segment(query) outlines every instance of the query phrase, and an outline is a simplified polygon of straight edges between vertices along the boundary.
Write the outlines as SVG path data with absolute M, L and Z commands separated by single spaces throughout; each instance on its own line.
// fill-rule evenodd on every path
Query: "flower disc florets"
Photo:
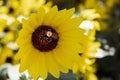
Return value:
M 57 43 L 59 39 L 58 33 L 52 28 L 49 26 L 39 26 L 32 34 L 32 42 L 34 47 L 42 52 L 47 52 L 54 49 L 57 45 Z

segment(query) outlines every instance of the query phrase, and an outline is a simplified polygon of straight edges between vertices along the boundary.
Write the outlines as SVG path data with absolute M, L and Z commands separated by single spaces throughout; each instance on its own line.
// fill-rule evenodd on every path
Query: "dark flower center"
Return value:
M 12 61 L 13 61 L 11 57 L 7 57 L 6 60 L 7 63 L 12 63 Z
M 79 56 L 82 56 L 82 53 L 79 53 Z
M 6 33 L 10 31 L 10 30 L 7 26 L 4 30 L 5 33 L 6 31 Z
M 34 47 L 42 52 L 47 52 L 53 50 L 55 47 L 56 49 L 57 43 L 59 39 L 58 33 L 52 28 L 50 26 L 42 25 L 43 26 L 39 26 L 32 34 L 32 42 Z
M 9 13 L 13 13 L 14 11 L 14 10 L 11 6 L 9 9 Z

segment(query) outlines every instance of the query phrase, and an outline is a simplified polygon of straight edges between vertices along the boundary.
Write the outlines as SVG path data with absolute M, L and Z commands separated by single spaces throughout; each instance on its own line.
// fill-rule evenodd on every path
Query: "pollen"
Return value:
M 47 31 L 46 34 L 49 38 L 50 37 L 52 36 L 52 32 L 51 31 Z

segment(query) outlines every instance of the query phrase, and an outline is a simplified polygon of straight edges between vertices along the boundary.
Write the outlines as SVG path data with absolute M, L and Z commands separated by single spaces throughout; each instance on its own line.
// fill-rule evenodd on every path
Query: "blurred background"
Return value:
M 75 12 L 73 16 L 74 17 L 78 17 L 78 16 L 82 18 L 82 21 L 80 27 L 84 27 L 86 30 L 86 32 L 90 30 L 91 28 L 95 27 L 94 40 L 101 43 L 101 45 L 97 50 L 96 54 L 95 55 L 95 62 L 91 65 L 95 65 L 95 71 L 92 72 L 95 74 L 89 76 L 80 72 L 74 75 L 73 76 L 74 73 L 70 70 L 69 74 L 65 74 L 61 73 L 61 77 L 58 79 L 54 78 L 50 73 L 47 79 L 48 80 L 120 80 L 120 31 L 120 0 L 0 0 L 0 80 L 32 80 L 30 76 L 26 72 L 22 74 L 14 70 L 17 70 L 19 66 L 17 64 L 20 62 L 14 60 L 14 56 L 18 50 L 18 47 L 15 41 L 18 35 L 19 30 L 22 28 L 21 19 L 24 18 L 28 18 L 28 16 L 32 13 L 37 12 L 40 6 L 44 6 L 46 10 L 49 10 L 49 8 L 55 5 L 58 5 L 59 10 L 67 8 L 67 9 L 74 8 L 75 8 Z M 94 75 L 96 76 L 97 78 L 98 79 L 94 78 Z M 38 79 L 41 80 L 43 79 Z

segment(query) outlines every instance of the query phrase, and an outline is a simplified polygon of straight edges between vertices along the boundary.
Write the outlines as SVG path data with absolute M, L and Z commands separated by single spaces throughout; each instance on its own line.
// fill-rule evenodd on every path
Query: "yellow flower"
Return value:
M 95 36 L 96 32 L 93 28 L 93 30 L 90 30 L 88 36 L 88 40 L 86 42 L 87 45 L 84 44 L 85 48 L 85 53 L 87 57 L 92 58 L 90 57 L 95 57 L 95 53 L 97 53 L 97 50 L 100 46 L 100 42 L 96 42 L 95 40 Z
M 1 48 L 0 55 L 0 65 L 1 65 L 8 62 L 11 63 L 13 63 L 13 54 L 14 56 L 12 49 L 10 49 L 10 48 L 6 46 L 6 47 Z
M 0 7 L 3 3 L 3 2 L 2 0 L 0 2 Z
M 99 31 L 101 29 L 100 26 L 100 22 L 99 24 L 98 20 L 95 19 L 100 19 L 101 17 L 99 13 L 97 13 L 95 9 L 84 9 L 86 10 L 81 10 L 81 14 L 80 14 L 83 19 L 85 19 L 85 20 L 90 22 L 90 24 L 92 24 L 94 29 Z M 88 27 L 89 27 L 89 26 L 88 25 Z
M 19 1 L 17 0 L 9 0 L 4 2 L 6 2 L 4 5 L 0 6 L 0 12 L 1 14 L 5 14 L 9 15 L 16 16 L 18 15 L 19 7 Z
M 78 8 L 80 12 L 81 12 L 85 15 L 83 17 L 87 18 L 87 21 L 89 19 L 90 20 L 91 18 L 91 21 L 94 25 L 95 23 L 97 27 L 96 28 L 100 30 L 100 27 L 97 26 L 101 26 L 101 31 L 105 31 L 110 30 L 110 26 L 108 25 L 110 25 L 109 21 L 110 23 L 110 19 L 111 21 L 113 16 L 109 15 L 111 14 L 111 11 L 115 4 L 119 3 L 119 0 L 85 0 L 84 4 L 82 3 L 83 4 L 79 4 Z M 98 18 L 96 19 L 98 20 L 93 19 L 92 21 L 92 17 L 98 16 L 96 14 L 98 14 L 102 17 Z M 95 10 L 97 13 L 94 13 Z M 91 14 L 92 13 L 93 13 L 95 14 Z M 91 8 L 91 12 L 90 10 Z
M 4 33 L 4 30 L 7 25 L 7 21 L 4 19 L 0 19 L 0 35 L 3 31 Z
M 92 66 L 87 66 L 86 72 L 82 75 L 84 75 L 84 80 L 98 80 L 97 75 L 96 77 L 95 73 L 97 69 L 96 70 L 96 65 L 90 65 Z
M 96 8 L 100 6 L 100 0 L 84 0 L 86 1 L 81 1 L 84 3 L 80 3 L 78 7 L 78 9 L 82 10 L 83 9 L 92 9 Z
M 32 14 L 28 20 L 23 20 L 23 28 L 19 33 L 19 37 L 17 38 L 17 42 L 20 48 L 16 56 L 17 59 L 21 59 L 20 66 L 20 72 L 22 72 L 26 70 L 27 69 L 30 74 L 36 79 L 40 76 L 45 79 L 47 76 L 49 71 L 49 73 L 50 73 L 57 78 L 60 76 L 60 72 L 67 73 L 68 71 L 68 69 L 72 69 L 73 63 L 79 59 L 79 55 L 78 54 L 79 52 L 83 52 L 81 43 L 82 44 L 85 38 L 84 34 L 84 30 L 78 28 L 79 23 L 80 25 L 81 19 L 79 18 L 71 18 L 74 12 L 74 9 L 65 10 L 67 9 L 65 9 L 58 11 L 57 7 L 55 5 L 49 12 L 45 13 L 45 9 L 41 7 L 38 13 L 36 13 Z
M 92 72 L 89 72 L 83 75 L 85 76 L 85 78 L 84 76 L 85 80 L 98 80 L 97 76 Z
M 21 14 L 27 16 L 31 14 L 33 12 L 37 12 L 40 7 L 44 7 L 47 12 L 51 7 L 52 6 L 52 2 L 44 3 L 47 1 L 45 0 L 30 0 L 32 1 L 26 0 L 21 0 L 20 3 L 20 11 L 19 9 L 20 13 Z
M 96 75 L 95 77 L 94 73 L 96 69 L 92 66 L 95 62 L 95 56 L 97 52 L 97 50 L 100 46 L 100 42 L 93 41 L 95 40 L 95 36 L 96 32 L 95 34 L 95 29 L 91 29 L 88 34 L 87 37 L 88 35 L 87 40 L 86 39 L 84 43 L 86 44 L 83 44 L 84 48 L 84 53 L 79 53 L 79 54 L 81 58 L 79 58 L 79 62 L 74 64 L 73 69 L 73 73 L 77 73 L 79 71 L 83 73 L 85 78 L 88 78 L 84 80 L 91 80 L 92 76 L 94 80 L 97 80 Z
M 86 10 L 81 10 L 81 15 L 84 19 L 89 20 L 93 20 L 97 18 L 97 19 L 101 17 L 99 13 L 97 13 L 95 9 L 84 9 Z
M 96 31 L 99 31 L 100 29 L 100 25 L 98 21 L 95 19 L 98 19 L 102 17 L 97 13 L 95 9 L 85 9 L 87 10 L 82 10 L 81 12 L 81 16 L 84 20 L 85 19 L 81 24 L 80 27 L 85 28 L 88 34 L 87 35 L 88 38 L 87 39 L 84 43 L 87 43 L 82 45 L 85 47 L 84 50 L 84 54 L 82 54 L 82 56 L 85 62 L 86 60 L 88 61 L 84 63 L 88 64 L 90 62 L 89 58 L 95 58 L 95 54 L 97 51 L 97 50 L 100 46 L 100 42 L 95 42 L 95 39 Z M 95 62 L 94 61 L 93 59 L 91 63 Z M 87 27 L 88 29 L 89 30 L 86 29 Z M 83 23 L 84 21 L 84 25 Z
M 90 9 L 91 8 L 95 8 L 99 6 L 100 2 L 100 0 L 86 0 L 85 5 L 84 4 L 85 8 Z
M 2 43 L 6 43 L 15 41 L 16 33 L 14 31 L 10 31 L 8 32 L 7 32 L 3 38 L 1 40 Z
M 98 19 L 102 18 L 101 17 L 99 13 L 97 13 L 96 9 L 83 9 L 82 11 L 81 9 L 81 13 L 80 15 L 84 20 L 80 25 L 79 27 L 86 29 L 87 37 L 87 39 L 82 43 L 86 43 L 82 45 L 84 46 L 84 51 L 83 53 L 79 53 L 80 56 L 79 61 L 79 62 L 74 64 L 73 68 L 73 72 L 76 73 L 79 71 L 83 73 L 85 78 L 87 78 L 84 80 L 90 80 L 92 74 L 92 77 L 95 79 L 97 79 L 94 74 L 95 70 L 91 65 L 95 63 L 95 56 L 97 52 L 97 50 L 100 46 L 100 42 L 96 42 L 95 40 L 96 30 L 98 30 L 99 32 L 100 28 L 100 22 L 99 24 Z
M 0 6 L 0 14 L 7 14 L 9 11 L 7 6 Z
M 117 3 L 119 3 L 119 0 L 106 0 L 106 7 L 111 8 Z
M 11 20 L 11 18 L 12 17 L 6 16 L 9 17 L 5 19 L 3 18 L 0 19 L 0 33 L 2 36 L 1 41 L 1 43 L 7 43 L 13 41 L 15 41 L 15 39 L 17 35 L 17 28 L 18 28 L 20 24 L 13 16 Z M 3 33 L 4 34 L 2 34 L 2 33 Z
M 18 0 L 8 0 L 8 5 L 9 3 L 8 7 L 9 11 L 8 14 L 15 16 L 19 15 L 18 11 L 19 13 L 19 9 L 20 5 Z

